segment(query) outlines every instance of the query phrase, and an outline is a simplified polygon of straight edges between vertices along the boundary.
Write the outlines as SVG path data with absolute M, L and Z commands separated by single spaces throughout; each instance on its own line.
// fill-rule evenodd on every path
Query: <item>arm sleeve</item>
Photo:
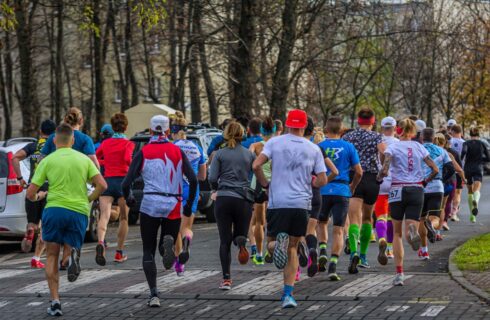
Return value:
M 54 134 L 50 135 L 41 151 L 42 154 L 46 156 L 55 151 L 55 146 L 53 141 L 54 137 Z
M 317 174 L 325 172 L 327 172 L 327 167 L 326 169 L 325 161 L 321 152 L 319 151 L 321 150 L 317 150 L 315 154 L 315 162 L 314 173 Z
M 34 153 L 36 149 L 36 145 L 38 145 L 34 142 L 32 142 L 23 147 L 22 149 L 26 154 L 26 158 L 27 158 L 33 154 L 35 154 Z
M 123 194 L 125 199 L 128 199 L 130 193 L 130 189 L 131 185 L 136 178 L 140 176 L 141 170 L 141 168 L 143 164 L 143 155 L 141 151 L 139 151 L 135 156 L 133 159 L 128 172 L 122 183 L 122 188 Z
M 41 161 L 39 165 L 36 169 L 34 175 L 31 180 L 31 184 L 32 183 L 38 186 L 42 186 L 45 182 L 47 180 L 46 169 L 47 164 L 48 166 L 48 161 Z
M 92 140 L 89 136 L 85 135 L 85 141 L 83 149 L 83 153 L 87 155 L 94 155 L 95 153 L 95 149 L 94 144 Z
M 218 184 L 218 177 L 220 170 L 220 152 L 216 153 L 212 160 L 210 167 L 208 180 L 213 190 L 217 190 Z
M 181 149 L 181 153 L 183 164 L 183 173 L 185 177 L 186 177 L 189 184 L 189 199 L 195 199 L 197 190 L 197 178 L 195 173 L 194 172 L 193 168 L 184 152 Z M 192 205 L 193 201 L 188 201 L 188 204 Z

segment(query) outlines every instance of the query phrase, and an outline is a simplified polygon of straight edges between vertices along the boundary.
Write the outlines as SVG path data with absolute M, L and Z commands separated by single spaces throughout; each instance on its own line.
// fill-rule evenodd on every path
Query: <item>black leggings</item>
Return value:
M 225 279 L 230 279 L 231 251 L 231 242 L 238 236 L 248 237 L 247 236 L 252 215 L 252 204 L 242 199 L 236 197 L 222 196 L 218 196 L 215 205 L 215 213 L 220 239 L 220 247 L 219 251 L 224 280 Z
M 148 284 L 152 295 L 157 295 L 157 271 L 155 261 L 155 254 L 157 246 L 157 241 L 158 231 L 161 226 L 161 235 L 172 235 L 175 244 L 179 232 L 181 219 L 170 220 L 165 218 L 155 218 L 141 212 L 140 215 L 140 230 L 143 246 L 143 267 Z

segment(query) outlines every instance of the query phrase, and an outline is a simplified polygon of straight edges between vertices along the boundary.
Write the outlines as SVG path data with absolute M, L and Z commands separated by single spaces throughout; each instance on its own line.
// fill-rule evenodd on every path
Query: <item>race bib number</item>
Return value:
M 402 187 L 395 187 L 390 190 L 389 197 L 389 203 L 402 201 Z

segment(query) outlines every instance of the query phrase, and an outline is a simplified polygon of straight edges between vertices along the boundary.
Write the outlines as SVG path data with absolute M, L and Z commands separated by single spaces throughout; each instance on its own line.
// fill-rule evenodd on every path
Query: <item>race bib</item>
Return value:
M 402 201 L 402 187 L 394 187 L 390 190 L 389 197 L 389 203 Z

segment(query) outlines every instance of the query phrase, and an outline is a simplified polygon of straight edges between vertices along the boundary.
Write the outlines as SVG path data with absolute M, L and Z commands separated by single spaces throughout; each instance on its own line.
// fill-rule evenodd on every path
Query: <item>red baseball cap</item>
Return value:
M 291 128 L 295 128 L 302 129 L 307 127 L 308 120 L 307 119 L 307 114 L 305 111 L 298 109 L 294 109 L 290 111 L 289 111 L 285 124 L 286 127 Z

